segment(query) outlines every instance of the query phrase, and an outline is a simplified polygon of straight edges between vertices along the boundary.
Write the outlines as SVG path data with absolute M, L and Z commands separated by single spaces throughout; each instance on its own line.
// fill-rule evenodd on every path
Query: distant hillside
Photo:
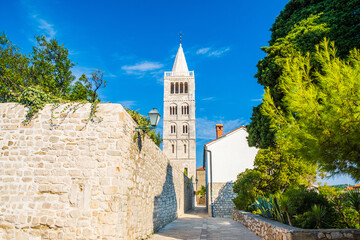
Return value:
M 346 184 L 339 184 L 337 185 L 332 185 L 332 187 L 343 189 L 344 189 L 349 186 Z

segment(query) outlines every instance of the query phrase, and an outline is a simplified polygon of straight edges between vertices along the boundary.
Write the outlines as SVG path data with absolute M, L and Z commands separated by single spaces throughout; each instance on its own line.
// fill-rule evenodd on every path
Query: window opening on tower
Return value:
M 171 86 L 171 94 L 175 93 L 174 92 L 174 83 L 172 81 Z

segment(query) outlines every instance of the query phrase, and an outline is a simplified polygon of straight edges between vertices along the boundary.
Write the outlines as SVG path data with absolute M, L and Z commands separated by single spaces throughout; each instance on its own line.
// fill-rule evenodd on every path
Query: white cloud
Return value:
M 229 47 L 221 50 L 215 50 L 209 53 L 209 56 L 220 56 L 229 51 L 230 49 Z
M 216 134 L 215 129 L 216 124 L 223 124 L 224 126 L 224 134 L 225 134 L 235 129 L 244 125 L 246 125 L 246 121 L 244 119 L 226 120 L 222 120 L 221 118 L 214 120 L 210 120 L 205 117 L 206 118 L 197 118 L 196 121 L 197 130 L 196 128 L 197 134 L 197 138 L 200 139 L 206 139 L 211 140 L 216 138 Z
M 39 14 L 34 14 L 30 16 L 36 21 L 37 27 L 41 34 L 43 34 L 49 39 L 51 39 L 55 37 L 56 33 L 55 28 L 54 30 L 54 25 L 49 23 L 49 22 L 44 19 L 39 17 Z
M 113 78 L 117 77 L 117 75 L 110 73 L 105 74 L 104 76 L 109 78 Z
M 215 99 L 215 97 L 206 97 L 208 98 L 203 98 L 202 101 L 211 101 Z
M 47 37 L 51 39 L 55 37 L 56 32 L 53 27 L 53 25 L 48 23 L 48 22 L 43 19 L 39 18 L 41 19 L 37 19 L 39 23 L 38 28 L 42 30 L 45 30 Z
M 202 48 L 197 50 L 196 53 L 198 55 L 203 55 L 211 57 L 212 56 L 219 57 L 225 53 L 229 51 L 230 51 L 230 47 L 224 47 L 219 49 L 215 49 L 208 47 L 206 48 Z
M 202 49 L 198 49 L 196 52 L 196 54 L 205 54 L 211 49 L 209 48 L 200 48 Z
M 159 69 L 163 67 L 163 64 L 157 62 L 143 61 L 145 62 L 141 62 L 134 65 L 126 65 L 122 66 L 122 69 L 125 70 L 127 74 L 140 74 L 146 72 L 155 70 Z
M 118 101 L 118 103 L 119 103 L 125 108 L 130 108 L 130 109 L 134 106 L 136 106 L 136 102 L 132 100 L 125 100 L 123 101 Z

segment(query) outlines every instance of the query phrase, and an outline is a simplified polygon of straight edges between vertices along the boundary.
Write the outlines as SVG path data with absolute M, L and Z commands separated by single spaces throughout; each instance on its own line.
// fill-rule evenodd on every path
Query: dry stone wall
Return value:
M 263 217 L 246 212 L 234 209 L 233 214 L 233 219 L 241 223 L 252 231 L 260 237 L 265 240 L 336 240 L 356 240 L 360 239 L 360 230 L 358 229 L 304 229 L 292 227 Z
M 88 122 L 91 104 L 69 106 L 63 105 L 53 109 L 49 104 L 40 112 L 39 116 L 28 124 L 24 124 L 26 109 L 22 106 L 14 103 L 0 104 L 0 239 L 140 239 L 145 238 L 174 219 L 192 206 L 193 192 L 192 184 L 181 171 L 170 165 L 168 160 L 161 150 L 149 139 L 143 137 L 141 151 L 134 140 L 136 124 L 120 104 L 99 104 L 97 115 L 103 118 Z
M 233 210 L 235 206 L 232 200 L 236 197 L 236 195 L 233 191 L 233 187 L 234 183 L 232 182 L 227 182 L 225 183 L 212 183 L 213 190 L 212 190 L 213 212 L 214 217 L 227 218 L 232 218 Z M 208 209 L 211 211 L 211 207 L 209 204 Z M 210 184 L 208 184 L 208 189 L 210 189 Z M 208 193 L 211 194 L 211 189 Z M 211 212 L 209 214 L 211 217 Z M 210 196 L 209 199 L 210 200 Z M 210 201 L 209 202 L 210 205 Z

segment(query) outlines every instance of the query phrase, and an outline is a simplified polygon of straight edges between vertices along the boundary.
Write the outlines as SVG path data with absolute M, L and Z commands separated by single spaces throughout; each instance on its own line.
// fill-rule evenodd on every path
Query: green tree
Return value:
M 286 146 L 286 151 L 293 153 L 305 159 L 318 163 L 322 169 L 333 174 L 340 173 L 349 173 L 355 180 L 360 180 L 360 123 L 359 119 L 360 115 L 360 52 L 356 49 L 351 51 L 348 60 L 343 60 L 336 56 L 336 51 L 333 41 L 330 45 L 326 38 L 317 48 L 316 53 L 313 58 L 308 54 L 304 57 L 299 51 L 287 59 L 279 86 L 284 94 L 282 101 L 287 111 L 282 111 L 276 104 L 268 87 L 265 94 L 262 113 L 271 119 L 271 127 L 276 130 L 276 141 L 281 146 Z M 311 63 L 312 58 L 321 68 L 312 75 L 313 68 Z
M 68 58 L 68 51 L 63 44 L 59 45 L 56 39 L 47 40 L 45 36 L 41 35 L 36 38 L 38 45 L 32 48 L 33 50 L 30 69 L 31 69 L 31 80 L 33 85 L 41 86 L 44 92 L 49 93 L 53 95 L 65 98 L 68 98 L 71 89 L 70 85 L 76 77 L 72 75 L 71 68 L 76 65 Z
M 0 36 L 0 102 L 18 102 L 28 107 L 27 120 L 29 120 L 48 103 L 56 103 L 74 101 L 89 102 L 93 103 L 90 117 L 95 116 L 96 106 L 100 101 L 97 91 L 101 88 L 106 86 L 106 82 L 103 78 L 103 73 L 99 70 L 94 71 L 90 80 L 84 75 L 74 83 L 75 78 L 70 69 L 76 65 L 68 58 L 68 51 L 63 44 L 60 45 L 55 39 L 47 40 L 43 35 L 36 37 L 37 45 L 33 47 L 33 52 L 28 55 L 22 54 L 19 48 L 14 45 L 3 32 Z
M 316 170 L 315 166 L 295 157 L 288 153 L 279 149 L 273 149 L 261 149 L 256 156 L 254 164 L 254 169 L 248 169 L 244 172 L 239 174 L 234 186 L 234 192 L 238 194 L 238 195 L 233 201 L 238 209 L 249 210 L 249 205 L 253 203 L 255 199 L 261 196 L 270 196 L 271 194 L 282 193 L 290 186 L 295 185 L 309 185 L 315 180 Z
M 355 47 L 360 48 L 360 35 L 358 34 L 360 30 L 360 5 L 358 0 L 291 0 L 277 18 L 271 29 L 272 34 L 269 46 L 262 49 L 267 55 L 257 63 L 258 71 L 255 76 L 261 85 L 268 87 L 276 105 L 286 112 L 286 110 L 282 103 L 283 94 L 281 88 L 278 87 L 279 79 L 282 74 L 285 59 L 295 51 L 300 51 L 303 53 L 316 51 L 314 46 L 324 37 L 336 42 L 339 49 L 339 56 L 345 59 L 350 50 Z M 270 120 L 260 112 L 261 105 L 254 108 L 250 124 L 247 128 L 249 133 L 248 141 L 250 146 L 256 146 L 262 148 L 274 146 L 275 142 L 274 132 L 270 127 Z
M 27 85 L 27 81 L 29 73 L 29 65 L 30 61 L 28 57 L 24 54 L 20 53 L 19 49 L 12 43 L 8 39 L 4 33 L 0 33 L 0 79 L 1 77 L 0 86 L 0 102 L 14 101 L 13 96 L 22 92 L 23 90 L 23 86 Z

